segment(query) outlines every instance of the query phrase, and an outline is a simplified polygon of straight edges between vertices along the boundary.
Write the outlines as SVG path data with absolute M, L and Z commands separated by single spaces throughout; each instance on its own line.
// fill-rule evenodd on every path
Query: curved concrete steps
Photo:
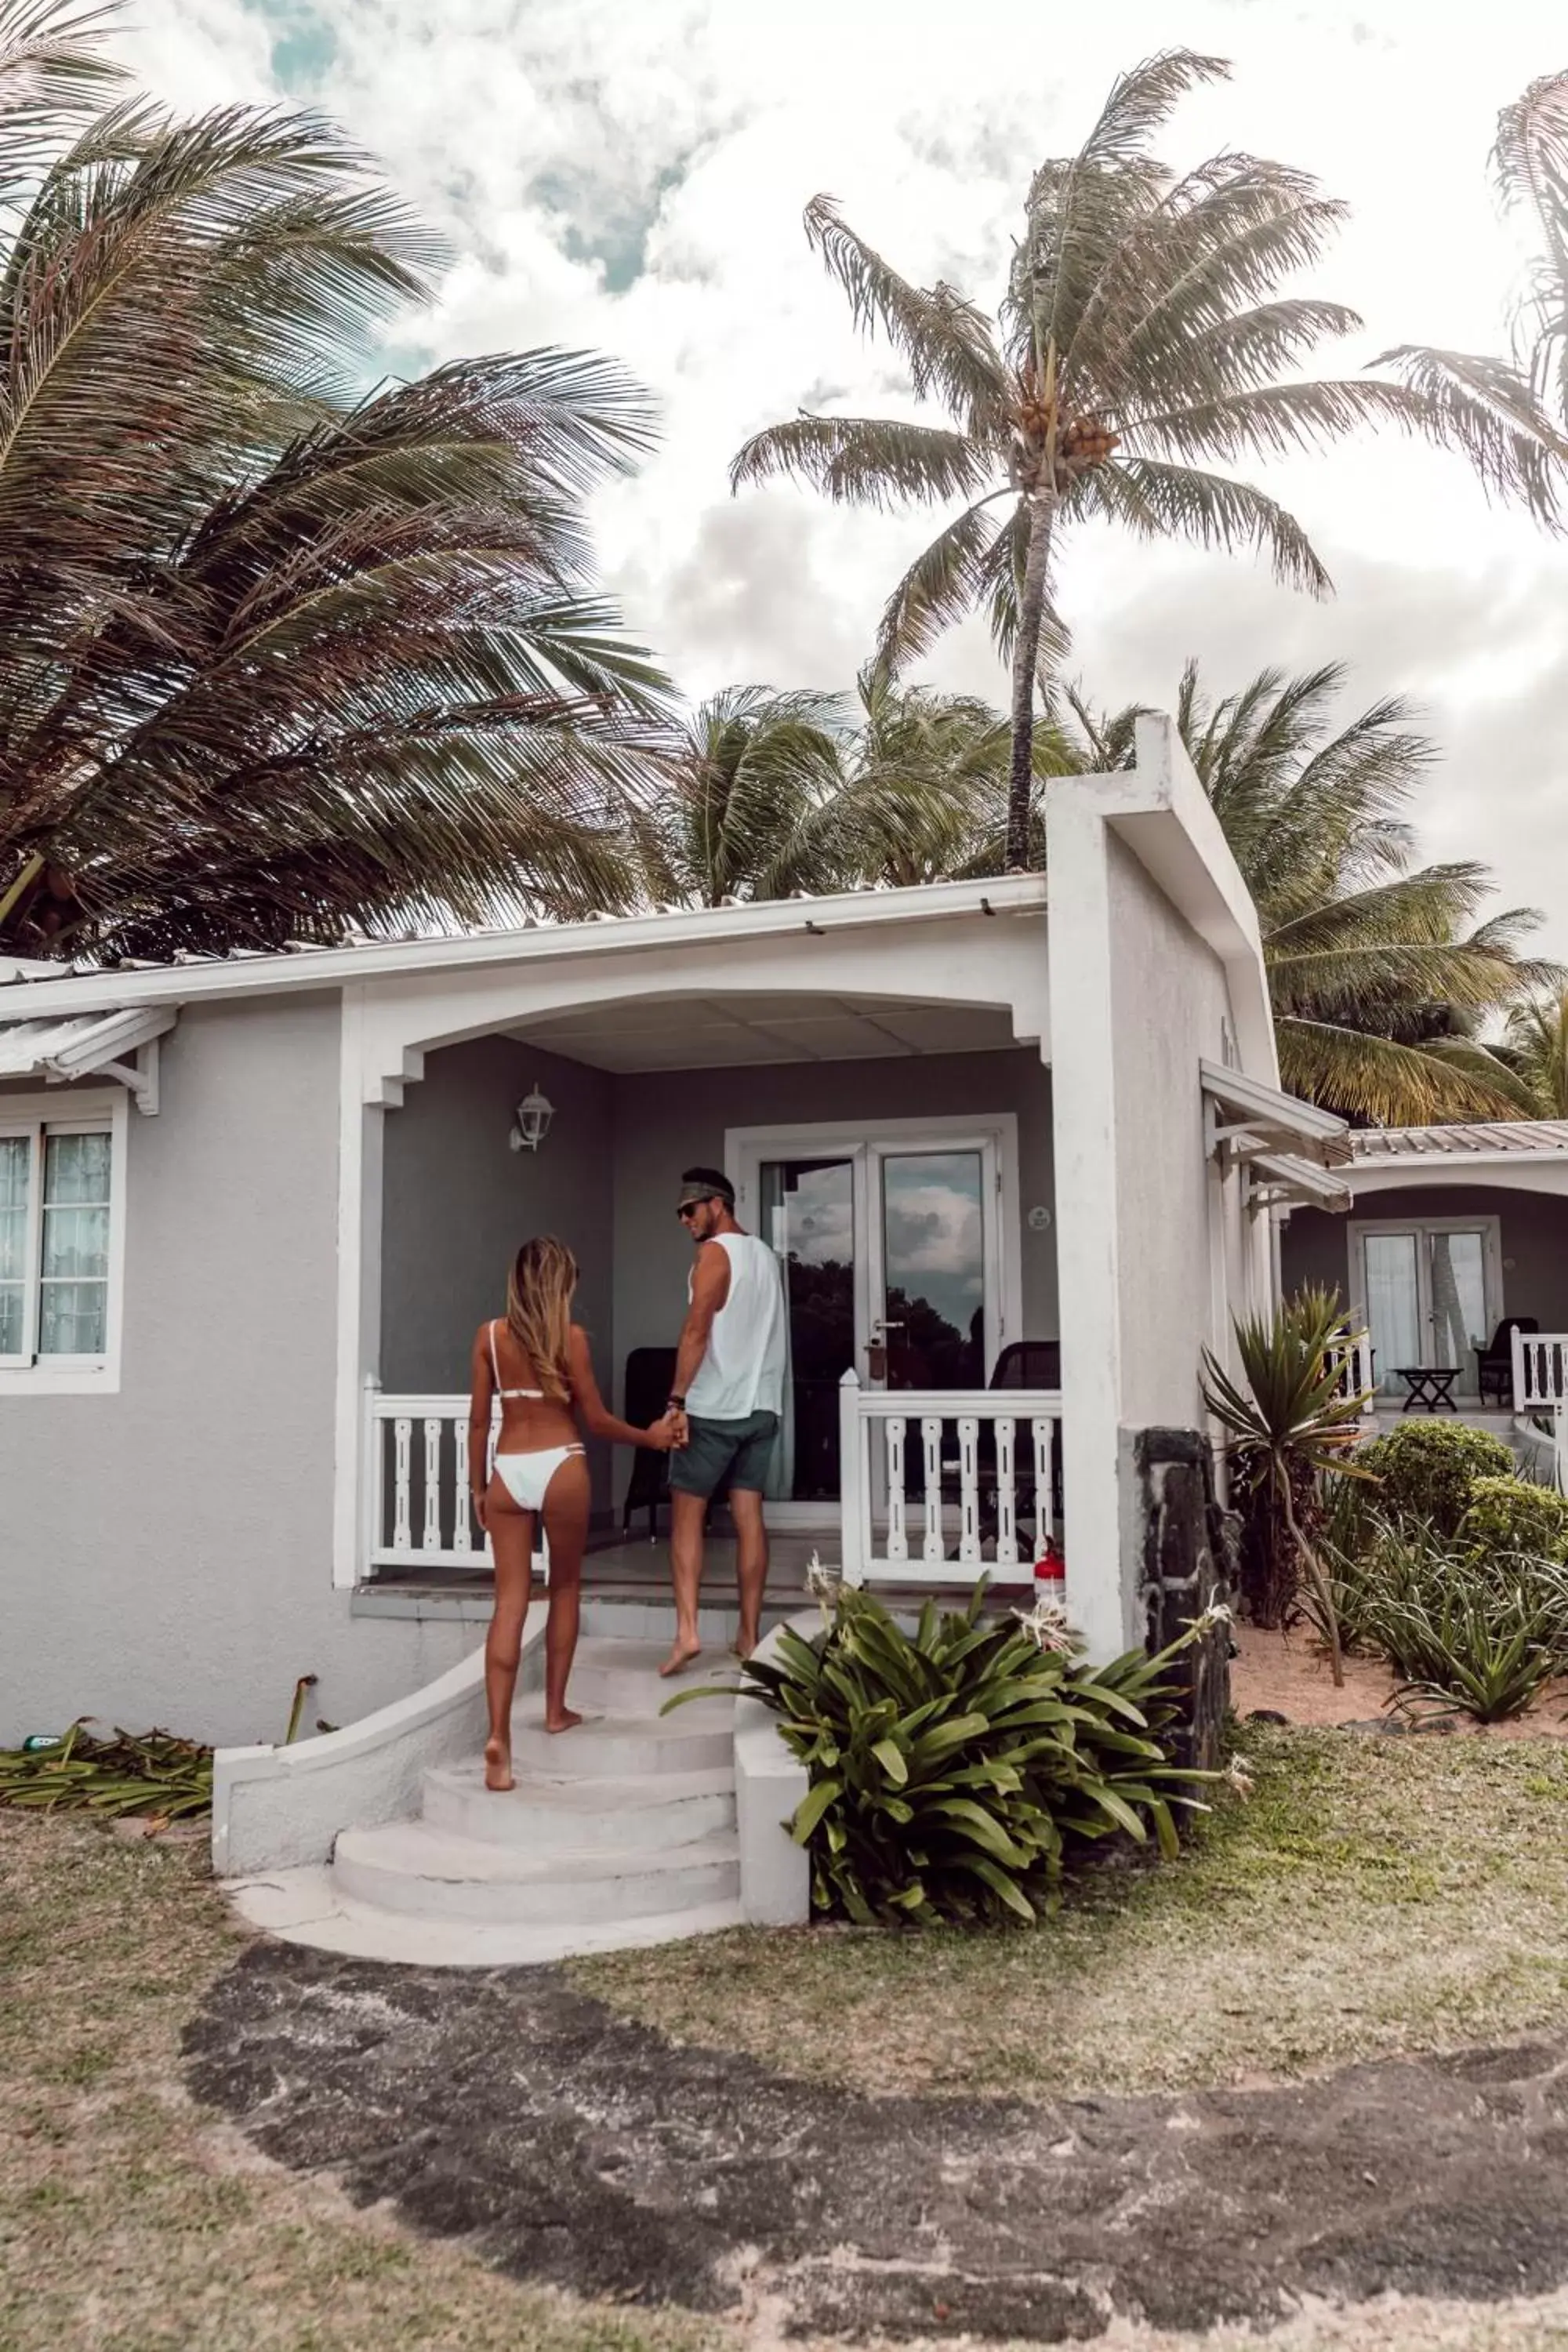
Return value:
M 500 1793 L 484 1789 L 482 1759 L 424 1771 L 417 1816 L 340 1831 L 330 1866 L 278 1874 L 290 1884 L 252 1885 L 244 1906 L 257 1925 L 324 1948 L 424 1965 L 502 1966 L 683 1937 L 738 1924 L 741 1915 L 734 1757 L 735 1699 L 730 1695 L 692 1698 L 668 1715 L 660 1712 L 674 1693 L 735 1679 L 733 1657 L 710 1652 L 672 1683 L 657 1674 L 668 1643 L 596 1637 L 581 1643 L 569 1694 L 584 1720 L 568 1734 L 546 1733 L 539 1692 L 520 1698 L 512 1720 L 514 1789 Z

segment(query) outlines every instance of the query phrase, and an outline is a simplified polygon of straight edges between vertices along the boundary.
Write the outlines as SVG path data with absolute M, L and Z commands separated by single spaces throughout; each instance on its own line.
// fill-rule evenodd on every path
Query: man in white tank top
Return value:
M 699 1654 L 698 1612 L 703 1565 L 704 1518 L 709 1499 L 723 1483 L 736 1529 L 740 1623 L 735 1648 L 743 1659 L 756 1647 L 769 1562 L 763 1496 L 780 1424 L 786 1354 L 784 1293 L 780 1262 L 764 1243 L 743 1232 L 734 1217 L 734 1190 L 721 1171 L 699 1167 L 684 1172 L 677 1213 L 697 1248 L 669 1404 L 679 1420 L 677 1449 L 669 1455 L 672 1504 L 671 1561 L 677 1619 L 674 1646 L 660 1672 L 674 1675 Z

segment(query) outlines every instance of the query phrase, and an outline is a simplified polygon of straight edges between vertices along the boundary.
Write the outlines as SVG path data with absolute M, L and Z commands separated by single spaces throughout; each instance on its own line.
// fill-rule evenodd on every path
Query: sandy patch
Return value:
M 1334 1688 L 1327 1656 L 1308 1627 L 1279 1634 L 1238 1623 L 1233 1631 L 1240 1654 L 1231 1664 L 1232 1699 L 1237 1714 L 1244 1719 L 1256 1709 L 1276 1710 L 1294 1724 L 1322 1727 L 1377 1717 L 1391 1709 L 1398 1678 L 1384 1662 L 1360 1658 L 1345 1659 L 1343 1688 Z M 1568 1679 L 1549 1684 L 1542 1699 L 1521 1717 L 1497 1725 L 1480 1726 L 1461 1714 L 1451 1717 L 1456 1732 L 1495 1738 L 1568 1738 Z

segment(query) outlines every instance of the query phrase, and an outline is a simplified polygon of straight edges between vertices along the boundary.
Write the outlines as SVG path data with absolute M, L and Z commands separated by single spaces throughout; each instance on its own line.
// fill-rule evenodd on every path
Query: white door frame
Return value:
M 856 1256 L 854 1289 L 857 1368 L 864 1380 L 875 1284 L 879 1280 L 882 1253 L 879 1219 L 873 1217 L 872 1166 L 879 1154 L 921 1150 L 977 1150 L 991 1175 L 989 1202 L 983 1203 L 984 1300 L 987 1338 L 994 1353 L 1024 1333 L 1021 1291 L 1021 1219 L 1016 1114 L 1001 1112 L 884 1120 L 804 1122 L 726 1129 L 724 1169 L 736 1189 L 738 1218 L 754 1232 L 760 1201 L 760 1168 L 767 1160 L 848 1158 L 853 1161 L 855 1232 L 865 1239 Z M 769 1520 L 781 1528 L 837 1526 L 840 1508 L 837 1504 L 783 1502 L 769 1504 Z
M 1466 1215 L 1358 1218 L 1350 1220 L 1347 1232 L 1351 1295 L 1353 1315 L 1364 1325 L 1367 1321 L 1364 1246 L 1366 1236 L 1406 1232 L 1423 1238 L 1434 1233 L 1479 1233 L 1482 1238 L 1484 1339 L 1488 1339 L 1504 1313 L 1500 1215 L 1481 1213 Z M 1429 1277 L 1425 1253 L 1417 1249 L 1417 1318 L 1430 1327 Z M 1455 1383 L 1457 1397 L 1472 1402 L 1479 1396 L 1472 1364 L 1460 1366 L 1461 1380 Z M 1380 1367 L 1380 1380 L 1394 1368 Z

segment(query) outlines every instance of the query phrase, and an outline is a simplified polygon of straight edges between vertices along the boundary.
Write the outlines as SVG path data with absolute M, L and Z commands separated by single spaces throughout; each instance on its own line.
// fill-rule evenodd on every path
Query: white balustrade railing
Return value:
M 1375 1413 L 1375 1390 L 1373 1349 L 1370 1333 L 1364 1330 L 1352 1336 L 1347 1345 L 1329 1351 L 1330 1360 L 1338 1360 L 1341 1371 L 1336 1392 L 1347 1401 L 1359 1395 L 1363 1400 L 1362 1412 L 1368 1418 Z
M 1522 1332 L 1515 1326 L 1511 1335 L 1513 1403 L 1516 1412 L 1555 1411 L 1568 1402 L 1568 1334 L 1541 1334 Z
M 847 1581 L 973 1584 L 983 1571 L 1028 1573 L 1047 1536 L 1057 1532 L 1055 1462 L 1063 1402 L 1059 1390 L 931 1391 L 867 1389 L 850 1370 L 839 1385 L 843 1571 Z
M 469 1395 L 387 1395 L 373 1386 L 367 1391 L 368 1538 L 365 1556 L 366 1569 L 483 1570 L 492 1565 L 489 1540 L 473 1517 L 470 1500 Z M 487 1448 L 486 1480 L 488 1485 L 500 1424 L 500 1405 L 495 1406 Z M 535 1554 L 534 1574 L 544 1572 L 543 1549 Z

